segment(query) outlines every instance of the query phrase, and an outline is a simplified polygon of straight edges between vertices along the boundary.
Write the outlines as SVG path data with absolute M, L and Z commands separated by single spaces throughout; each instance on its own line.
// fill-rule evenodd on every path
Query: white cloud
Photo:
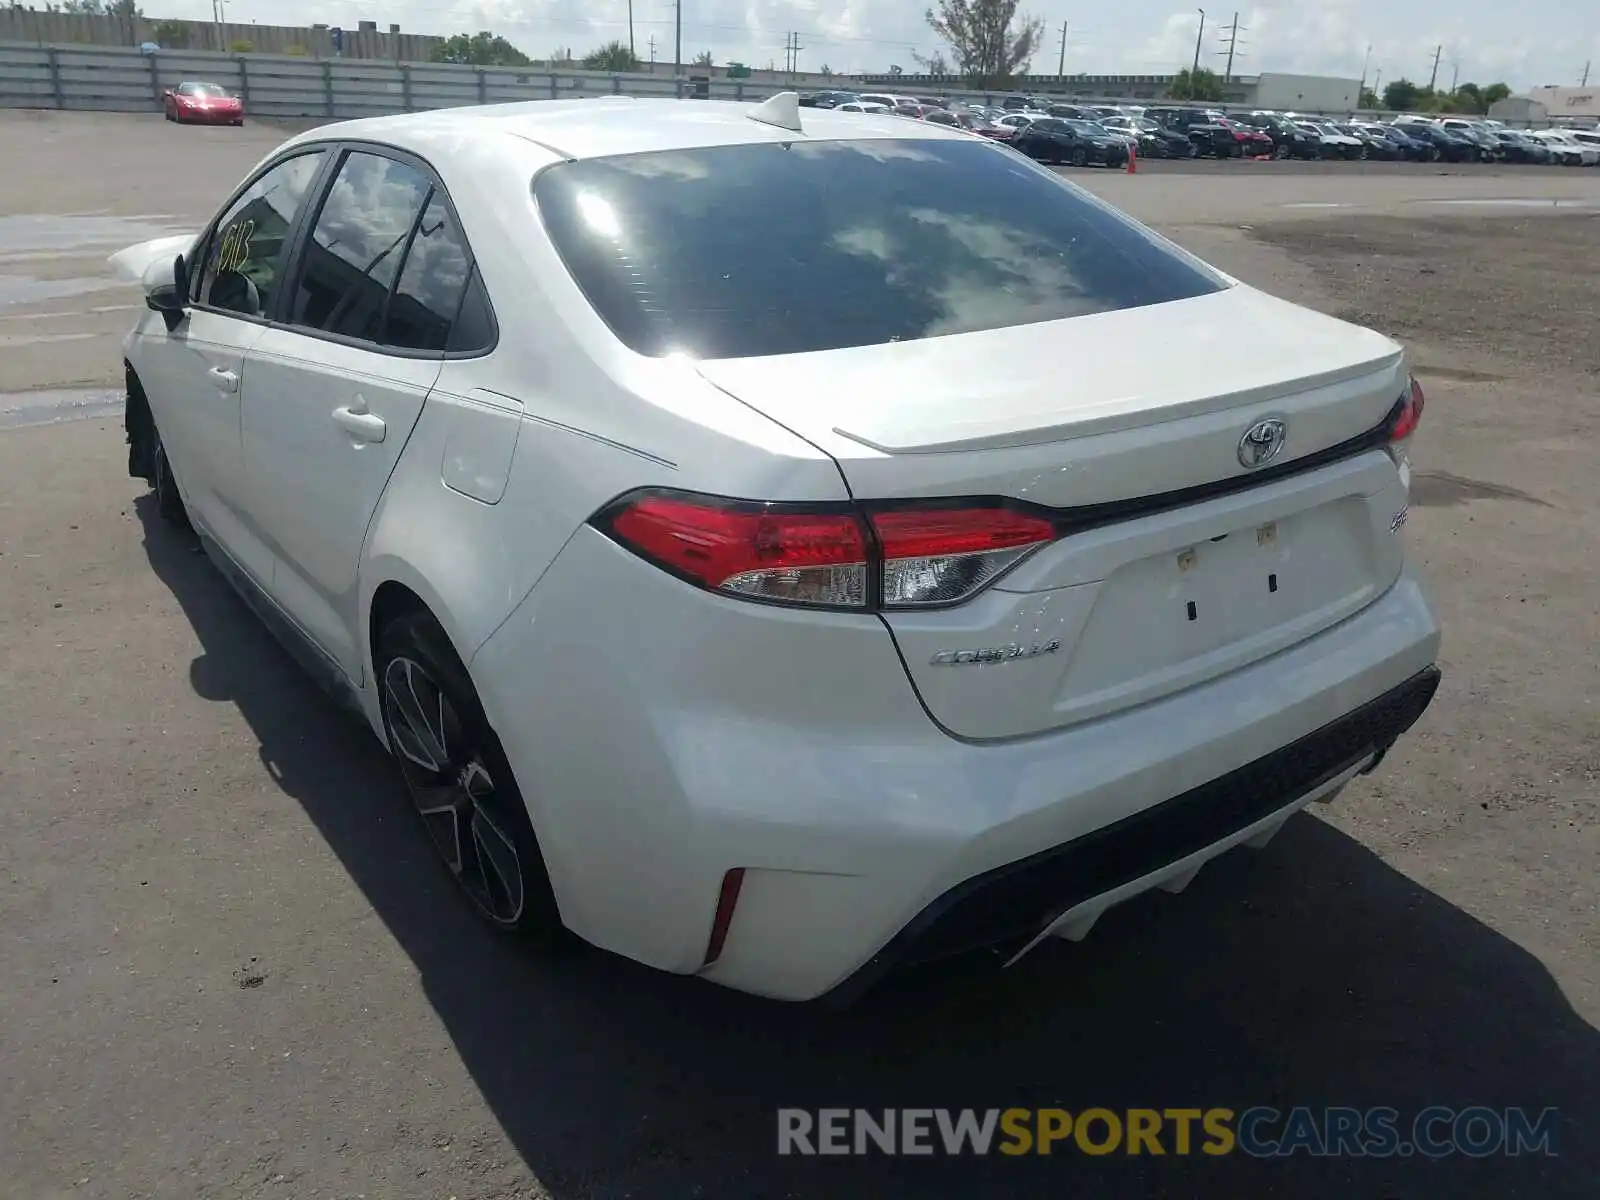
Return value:
M 1458 0 L 1445 11 L 1429 0 L 1272 0 L 1241 10 L 1234 72 L 1283 71 L 1358 76 L 1370 43 L 1369 78 L 1428 80 L 1435 48 L 1441 45 L 1439 82 L 1506 80 L 1518 88 L 1553 82 L 1576 84 L 1587 59 L 1600 64 L 1600 29 L 1587 6 L 1566 0 L 1527 0 L 1515 5 L 1479 0 Z M 891 62 L 915 70 L 914 52 L 931 54 L 940 48 L 923 18 L 927 0 L 683 0 L 683 58 L 710 49 L 719 64 L 734 59 L 756 67 L 783 66 L 786 35 L 798 32 L 802 69 L 831 65 L 836 72 L 885 71 Z M 411 32 L 448 33 L 491 28 L 537 58 L 569 46 L 577 56 L 612 38 L 628 39 L 627 0 L 343 0 L 338 5 L 302 0 L 228 0 L 229 19 L 281 22 L 397 22 Z M 1024 0 L 1024 9 L 1044 19 L 1047 30 L 1033 70 L 1052 73 L 1060 60 L 1060 23 L 1067 21 L 1066 69 L 1070 73 L 1169 73 L 1192 62 L 1199 13 L 1168 0 L 1133 0 L 1087 8 L 1060 0 Z M 674 0 L 634 0 L 634 45 L 647 58 L 652 37 L 657 63 L 671 63 L 674 52 Z M 1234 10 L 1208 10 L 1201 63 L 1219 69 L 1225 62 L 1223 38 Z M 164 0 L 161 14 L 210 19 L 210 0 Z

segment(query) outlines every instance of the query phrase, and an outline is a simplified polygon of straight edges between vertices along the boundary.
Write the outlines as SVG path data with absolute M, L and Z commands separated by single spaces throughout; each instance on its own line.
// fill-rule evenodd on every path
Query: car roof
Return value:
M 569 159 L 747 144 L 787 143 L 805 137 L 828 140 L 907 139 L 970 141 L 968 135 L 945 126 L 907 122 L 901 117 L 838 113 L 829 109 L 799 108 L 802 133 L 752 119 L 758 105 L 733 101 L 615 97 L 538 101 L 445 109 L 360 119 L 325 125 L 291 139 L 290 144 L 348 139 L 379 141 L 426 157 L 459 153 L 463 136 L 494 132 L 536 143 Z

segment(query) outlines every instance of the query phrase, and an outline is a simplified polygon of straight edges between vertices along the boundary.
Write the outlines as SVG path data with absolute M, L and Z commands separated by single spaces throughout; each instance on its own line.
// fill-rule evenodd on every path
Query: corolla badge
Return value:
M 1278 418 L 1265 418 L 1251 425 L 1240 438 L 1237 451 L 1238 459 L 1244 468 L 1253 469 L 1266 465 L 1280 453 L 1286 440 L 1286 422 Z
M 971 649 L 940 651 L 932 656 L 931 665 L 968 665 L 1004 662 L 1032 658 L 1055 653 L 1060 649 L 1060 642 L 1057 638 L 1029 644 L 1011 643 L 1000 646 Z

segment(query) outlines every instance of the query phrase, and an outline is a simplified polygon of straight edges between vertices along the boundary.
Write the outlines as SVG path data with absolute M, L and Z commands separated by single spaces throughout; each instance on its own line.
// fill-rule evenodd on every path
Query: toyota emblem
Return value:
M 1281 451 L 1286 439 L 1286 422 L 1278 418 L 1265 418 L 1251 425 L 1240 438 L 1237 451 L 1239 463 L 1247 469 L 1256 469 L 1272 461 Z

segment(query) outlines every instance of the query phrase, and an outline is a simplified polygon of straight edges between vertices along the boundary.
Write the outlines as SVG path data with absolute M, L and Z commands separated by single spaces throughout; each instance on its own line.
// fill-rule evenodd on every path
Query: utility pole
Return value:
M 648 47 L 650 72 L 653 74 L 653 70 L 656 60 L 656 39 L 653 33 L 649 36 Z
M 1369 42 L 1365 52 L 1361 77 L 1358 87 L 1358 91 L 1357 102 L 1359 106 L 1361 96 L 1365 93 L 1367 72 L 1370 63 L 1371 45 Z
M 1060 55 L 1058 65 L 1058 78 L 1064 77 L 1064 63 L 1069 24 L 1065 20 L 1062 26 L 1060 38 Z
M 1204 8 L 1199 8 L 1200 20 L 1195 46 L 1193 63 L 1191 71 L 1191 87 L 1192 89 L 1194 76 L 1198 73 L 1200 53 L 1204 30 L 1206 14 Z
M 1586 61 L 1579 87 L 1587 87 L 1591 63 Z
M 675 46 L 674 79 L 682 76 L 682 15 L 681 8 L 682 0 L 675 0 Z
M 1382 107 L 1381 77 L 1382 72 L 1381 68 L 1374 72 L 1374 81 L 1372 91 L 1378 99 L 1378 108 Z
M 1456 93 L 1459 74 L 1459 61 L 1455 60 L 1452 64 L 1452 81 L 1450 91 L 1452 96 Z
M 1239 23 L 1239 13 L 1235 12 L 1230 30 L 1226 40 L 1226 55 L 1227 59 L 1224 81 L 1231 83 L 1231 74 L 1235 53 L 1235 46 L 1240 28 Z
M 1432 92 L 1436 83 L 1439 65 L 1442 54 L 1442 44 L 1437 47 L 1429 84 L 1427 89 Z
M 628 0 L 628 4 L 627 8 L 628 14 L 629 44 L 630 56 L 637 65 L 637 59 L 635 51 L 633 7 L 633 0 Z

